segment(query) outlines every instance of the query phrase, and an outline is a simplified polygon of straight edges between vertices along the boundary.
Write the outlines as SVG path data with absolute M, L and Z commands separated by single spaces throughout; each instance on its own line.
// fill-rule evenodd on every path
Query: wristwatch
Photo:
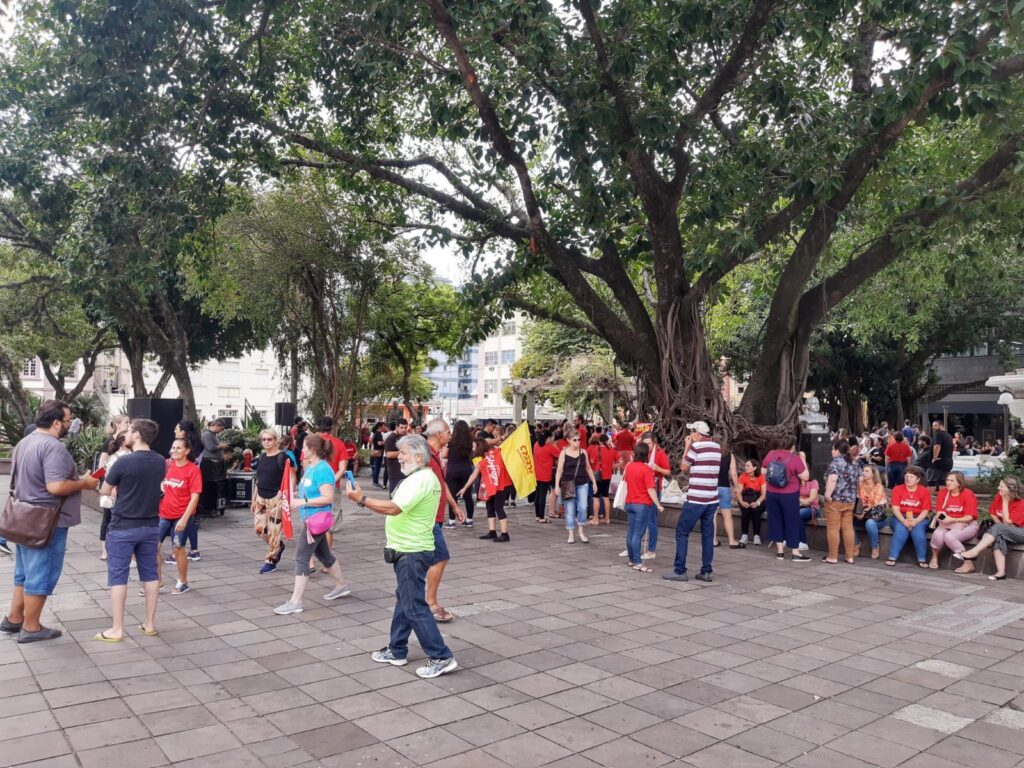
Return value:
M 362 498 L 356 503 L 360 507 L 365 507 L 365 503 L 367 499 L 367 495 L 363 494 Z

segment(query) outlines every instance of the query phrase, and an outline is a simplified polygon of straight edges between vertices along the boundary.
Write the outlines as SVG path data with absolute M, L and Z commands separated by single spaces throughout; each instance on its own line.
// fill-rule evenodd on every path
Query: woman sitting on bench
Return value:
M 976 546 L 961 553 L 953 553 L 953 557 L 966 561 L 956 572 L 962 574 L 973 573 L 975 569 L 973 562 L 979 554 L 989 547 L 993 547 L 993 556 L 997 572 L 987 578 L 993 581 L 1005 580 L 1006 576 L 1005 570 L 1008 547 L 1012 544 L 1024 544 L 1024 483 L 1012 476 L 1007 476 L 1000 483 L 989 510 L 992 520 L 996 523 L 982 537 Z

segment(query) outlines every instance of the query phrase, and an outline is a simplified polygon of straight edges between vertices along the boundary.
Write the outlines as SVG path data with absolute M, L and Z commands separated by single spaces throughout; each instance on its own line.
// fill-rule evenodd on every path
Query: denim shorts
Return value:
M 733 505 L 732 500 L 732 487 L 727 487 L 719 486 L 717 490 L 718 492 L 718 508 L 724 510 L 731 510 Z
M 162 543 L 169 535 L 172 540 L 172 547 L 177 548 L 183 548 L 187 546 L 187 542 L 190 535 L 196 533 L 198 527 L 196 517 L 193 515 L 188 521 L 184 530 L 180 533 L 176 532 L 175 528 L 180 519 L 167 519 L 161 518 L 159 528 L 159 542 Z
M 23 587 L 25 594 L 33 596 L 47 596 L 52 595 L 62 572 L 68 536 L 68 527 L 57 527 L 54 532 L 50 542 L 45 548 L 32 548 L 20 545 L 16 545 L 15 558 L 14 583 L 15 587 Z
M 450 555 L 443 533 L 441 524 L 435 523 L 433 529 L 435 546 L 433 554 L 433 559 L 431 565 L 441 562 L 450 560 Z
M 135 556 L 140 582 L 158 581 L 158 552 L 160 529 L 157 525 L 125 529 L 108 530 L 106 542 L 107 553 L 108 587 L 127 585 L 132 556 Z

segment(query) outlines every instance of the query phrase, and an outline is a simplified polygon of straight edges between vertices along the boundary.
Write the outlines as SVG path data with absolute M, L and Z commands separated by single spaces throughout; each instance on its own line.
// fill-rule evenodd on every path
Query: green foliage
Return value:
M 980 493 L 995 494 L 1001 481 L 1006 477 L 1010 476 L 1015 477 L 1024 483 L 1024 465 L 1018 462 L 1017 455 L 1019 447 L 1010 453 L 1001 466 L 987 471 L 979 475 L 974 484 L 975 490 Z
M 106 434 L 103 428 L 99 426 L 84 427 L 84 428 L 75 435 L 69 435 L 65 440 L 65 445 L 72 456 L 79 471 L 83 473 L 92 470 L 95 458 L 100 451 L 106 438 Z
M 96 427 L 103 428 L 108 423 L 109 417 L 107 410 L 99 396 L 93 393 L 76 396 L 70 403 L 73 416 L 80 418 L 83 423 L 83 427 Z

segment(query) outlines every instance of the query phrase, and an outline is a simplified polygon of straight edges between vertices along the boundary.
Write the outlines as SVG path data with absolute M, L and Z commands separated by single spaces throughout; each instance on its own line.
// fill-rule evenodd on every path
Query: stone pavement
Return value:
M 538 526 L 522 505 L 513 512 L 509 545 L 477 540 L 481 527 L 449 533 L 453 558 L 442 587 L 442 602 L 460 617 L 443 629 L 462 669 L 432 681 L 418 680 L 413 669 L 374 665 L 368 653 L 386 644 L 395 581 L 382 557 L 383 519 L 366 511 L 348 512 L 335 549 L 354 588 L 352 597 L 326 604 L 327 577 L 314 578 L 301 616 L 277 617 L 270 611 L 291 593 L 290 570 L 258 576 L 260 549 L 244 509 L 201 525 L 202 562 L 191 564 L 192 593 L 160 598 L 159 637 L 132 636 L 119 646 L 91 640 L 109 622 L 104 563 L 96 559 L 98 515 L 92 511 L 72 533 L 67 566 L 49 617 L 67 632 L 59 641 L 34 645 L 0 644 L 0 766 L 246 766 L 368 766 L 454 768 L 650 768 L 655 766 L 955 768 L 1024 766 L 1024 606 L 1018 582 L 1001 583 L 860 561 L 855 566 L 778 562 L 766 549 L 718 550 L 714 585 L 679 584 L 627 570 L 617 554 L 623 547 L 624 527 L 591 529 L 592 544 L 568 546 L 561 525 Z M 663 530 L 656 572 L 667 567 L 675 549 L 670 531 Z M 0 559 L 0 601 L 9 601 L 12 563 Z M 141 619 L 142 599 L 130 589 L 128 627 Z

